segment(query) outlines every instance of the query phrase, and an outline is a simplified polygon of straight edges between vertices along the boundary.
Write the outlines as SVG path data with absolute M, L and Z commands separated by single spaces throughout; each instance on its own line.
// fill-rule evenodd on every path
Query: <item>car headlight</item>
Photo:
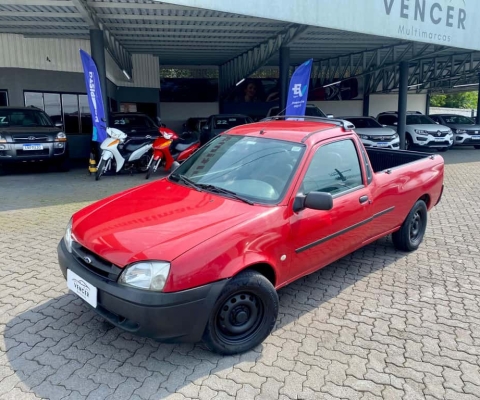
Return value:
M 467 132 L 466 130 L 462 129 L 457 129 L 456 128 L 455 133 L 460 134 L 466 134 Z
M 370 136 L 366 135 L 359 135 L 360 138 L 365 140 L 369 140 L 370 138 Z
M 5 137 L 2 137 L 0 134 L 0 143 L 6 143 L 7 142 Z
M 64 242 L 68 252 L 71 253 L 72 253 L 73 234 L 72 233 L 72 219 L 70 219 L 69 223 L 68 223 L 64 237 Z
M 424 136 L 428 135 L 428 132 L 424 130 L 418 130 L 416 129 L 414 130 L 416 134 L 422 135 L 426 135 Z
M 393 139 L 398 139 L 399 137 L 398 133 L 394 134 L 396 135 L 393 135 Z
M 120 277 L 119 282 L 122 284 L 145 290 L 160 291 L 164 288 L 170 269 L 170 263 L 159 261 L 148 261 L 144 262 L 138 262 L 126 267 Z
M 57 134 L 55 140 L 57 142 L 63 142 L 67 141 L 67 138 L 65 133 L 64 132 L 60 132 L 58 133 Z

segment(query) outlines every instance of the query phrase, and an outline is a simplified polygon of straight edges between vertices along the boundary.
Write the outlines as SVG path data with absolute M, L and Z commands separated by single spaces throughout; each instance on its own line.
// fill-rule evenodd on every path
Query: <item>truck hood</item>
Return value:
M 396 134 L 396 133 L 393 129 L 385 127 L 381 127 L 383 128 L 355 128 L 355 130 L 358 134 L 362 134 L 372 136 L 392 136 Z
M 100 201 L 97 208 L 94 204 L 74 215 L 73 233 L 77 242 L 115 265 L 122 267 L 136 261 L 155 259 L 155 260 L 172 261 L 185 252 L 216 235 L 240 223 L 252 219 L 269 208 L 254 206 L 204 191 L 200 192 L 185 186 L 163 179 L 120 194 L 109 201 Z

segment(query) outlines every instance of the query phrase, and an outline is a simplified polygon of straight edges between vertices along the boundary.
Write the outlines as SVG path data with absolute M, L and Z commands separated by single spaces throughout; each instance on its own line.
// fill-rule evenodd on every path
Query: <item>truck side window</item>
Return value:
M 352 140 L 347 139 L 325 145 L 319 148 L 313 157 L 303 181 L 300 190 L 304 195 L 312 191 L 327 192 L 333 195 L 337 195 L 358 187 L 363 186 L 362 174 L 359 160 L 356 148 Z

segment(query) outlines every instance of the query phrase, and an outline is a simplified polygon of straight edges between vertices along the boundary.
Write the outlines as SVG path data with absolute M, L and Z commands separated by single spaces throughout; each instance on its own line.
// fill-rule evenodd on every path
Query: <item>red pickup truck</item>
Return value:
M 391 234 L 396 249 L 413 252 L 421 244 L 427 224 L 427 212 L 439 202 L 443 191 L 444 161 L 439 155 L 384 149 L 365 149 L 350 123 L 340 120 L 317 118 L 295 121 L 275 117 L 262 122 L 236 127 L 213 139 L 201 148 L 166 178 L 119 193 L 90 205 L 74 214 L 58 247 L 59 263 L 69 288 L 82 298 L 107 320 L 124 330 L 163 341 L 204 341 L 212 351 L 227 354 L 244 352 L 260 344 L 274 328 L 278 311 L 278 289 L 303 276 L 309 274 L 382 237 Z

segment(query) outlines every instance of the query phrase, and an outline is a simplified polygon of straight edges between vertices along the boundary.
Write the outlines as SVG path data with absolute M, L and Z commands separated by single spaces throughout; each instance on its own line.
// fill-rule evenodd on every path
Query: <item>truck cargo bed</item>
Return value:
M 372 168 L 375 173 L 401 166 L 410 163 L 433 156 L 432 154 L 419 152 L 396 150 L 386 149 L 366 148 L 366 150 L 370 160 Z

